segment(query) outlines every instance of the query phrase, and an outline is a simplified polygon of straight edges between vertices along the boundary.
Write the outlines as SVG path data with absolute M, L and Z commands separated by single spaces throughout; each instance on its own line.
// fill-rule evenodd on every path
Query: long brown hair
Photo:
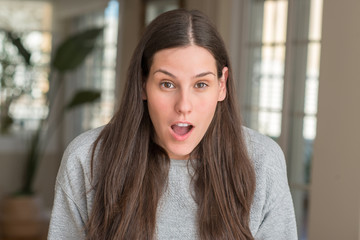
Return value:
M 119 110 L 104 128 L 94 144 L 91 166 L 95 195 L 92 211 L 86 226 L 87 239 L 155 239 L 157 205 L 166 187 L 170 161 L 166 151 L 154 142 L 154 130 L 148 112 L 146 101 L 142 100 L 143 85 L 147 78 L 154 54 L 160 50 L 193 44 L 207 49 L 215 58 L 219 77 L 221 77 L 223 67 L 227 66 L 229 70 L 227 85 L 227 95 L 224 101 L 218 103 L 213 119 L 203 138 L 190 157 L 196 156 L 196 160 L 189 161 L 194 169 L 193 181 L 195 193 L 194 197 L 198 206 L 197 217 L 197 224 L 199 239 L 253 239 L 249 226 L 251 205 L 255 189 L 255 174 L 245 146 L 238 109 L 235 98 L 234 83 L 228 56 L 222 39 L 207 17 L 198 11 L 175 10 L 160 15 L 146 29 L 132 57 L 128 72 L 124 92 Z

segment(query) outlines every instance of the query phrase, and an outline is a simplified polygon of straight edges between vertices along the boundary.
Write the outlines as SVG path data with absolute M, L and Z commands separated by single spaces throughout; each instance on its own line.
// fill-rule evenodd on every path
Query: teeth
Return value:
M 177 123 L 176 125 L 180 127 L 186 127 L 190 126 L 190 124 L 184 123 Z

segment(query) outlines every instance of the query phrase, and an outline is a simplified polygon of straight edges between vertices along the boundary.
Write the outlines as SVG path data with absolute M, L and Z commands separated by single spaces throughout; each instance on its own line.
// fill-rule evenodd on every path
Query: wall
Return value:
M 310 219 L 309 240 L 315 240 L 348 239 L 346 240 L 360 239 L 359 233 L 360 219 L 360 186 L 360 155 L 359 151 L 360 147 L 360 109 L 359 105 L 360 101 L 360 29 L 357 25 L 360 21 L 360 1 L 356 0 L 339 1 L 335 0 L 324 0 L 323 30 L 322 51 L 320 71 L 318 123 L 317 136 L 314 149 L 314 157 L 312 177 L 312 185 L 310 203 Z

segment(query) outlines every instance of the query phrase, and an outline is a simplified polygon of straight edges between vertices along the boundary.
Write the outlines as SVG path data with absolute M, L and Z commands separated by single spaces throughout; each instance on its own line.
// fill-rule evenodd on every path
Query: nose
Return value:
M 176 101 L 175 107 L 175 111 L 180 114 L 185 115 L 190 113 L 191 112 L 193 107 L 192 103 L 191 94 L 188 92 L 190 91 L 181 90 L 183 91 L 179 91 Z

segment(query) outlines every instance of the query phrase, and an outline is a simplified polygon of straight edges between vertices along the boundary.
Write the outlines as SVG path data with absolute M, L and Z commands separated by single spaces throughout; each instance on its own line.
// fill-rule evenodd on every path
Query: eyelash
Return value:
M 162 82 L 161 81 L 160 86 L 166 89 L 170 89 L 175 88 L 174 84 L 171 82 Z M 202 89 L 208 87 L 208 84 L 207 84 L 203 82 L 199 82 L 195 84 L 195 88 Z
M 164 82 L 160 83 L 160 86 L 167 89 L 174 88 L 175 87 L 173 83 L 169 82 Z M 171 87 L 168 86 L 171 85 Z
M 209 84 L 207 84 L 203 82 L 198 82 L 200 83 L 196 83 L 195 86 L 196 88 L 200 88 L 201 89 L 209 86 L 207 85 Z M 202 85 L 202 87 L 198 86 L 201 85 Z

